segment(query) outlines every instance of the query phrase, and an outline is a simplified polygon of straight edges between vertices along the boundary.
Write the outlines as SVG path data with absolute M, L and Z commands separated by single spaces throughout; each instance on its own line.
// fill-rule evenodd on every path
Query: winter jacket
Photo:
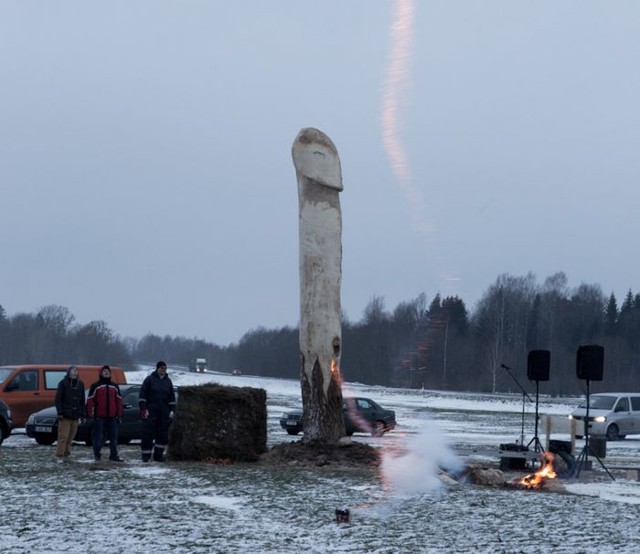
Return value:
M 122 417 L 123 409 L 122 400 L 119 387 L 117 384 L 101 376 L 99 380 L 91 385 L 87 402 L 87 414 L 93 418 L 118 418 Z
M 56 393 L 55 403 L 57 414 L 68 418 L 77 419 L 85 417 L 85 390 L 83 382 L 79 379 L 71 379 L 67 372 L 67 376 L 59 382 Z
M 175 409 L 176 400 L 174 388 L 171 379 L 166 375 L 162 378 L 158 375 L 157 371 L 155 371 L 146 377 L 142 384 L 139 396 L 139 405 L 140 409 L 147 409 L 152 415 L 159 414 L 168 414 Z

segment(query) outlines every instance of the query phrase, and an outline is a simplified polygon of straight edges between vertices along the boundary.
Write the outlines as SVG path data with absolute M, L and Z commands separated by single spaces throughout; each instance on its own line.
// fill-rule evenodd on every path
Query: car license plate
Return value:
M 35 428 L 35 432 L 46 433 L 51 433 L 52 431 L 52 427 L 46 426 L 36 426 Z
M 299 423 L 295 420 L 287 420 L 286 425 L 289 426 L 297 426 L 298 424 Z

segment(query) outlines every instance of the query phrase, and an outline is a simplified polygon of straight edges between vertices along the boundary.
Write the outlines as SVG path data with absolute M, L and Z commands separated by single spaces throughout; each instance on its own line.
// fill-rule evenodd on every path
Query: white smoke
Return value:
M 425 419 L 419 432 L 409 437 L 404 449 L 397 451 L 383 451 L 382 456 L 381 469 L 385 483 L 394 493 L 399 494 L 411 495 L 436 490 L 442 486 L 442 482 L 438 476 L 442 469 L 453 474 L 463 469 L 463 463 L 448 444 L 443 433 L 435 422 Z

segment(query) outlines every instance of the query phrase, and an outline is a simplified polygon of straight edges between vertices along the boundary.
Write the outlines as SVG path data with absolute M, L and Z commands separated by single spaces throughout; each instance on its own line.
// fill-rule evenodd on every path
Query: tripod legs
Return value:
M 535 452 L 544 452 L 545 450 L 537 434 L 528 442 L 527 447 L 528 449 L 532 444 L 535 446 L 533 447 Z
M 534 436 L 531 440 L 527 445 L 529 448 L 533 442 L 534 448 L 535 452 L 544 452 L 545 450 L 540 441 L 538 435 L 538 422 L 539 392 L 539 380 L 536 380 L 535 410 L 535 431 Z
M 616 480 L 602 461 L 587 443 L 586 443 L 581 452 L 576 460 L 575 473 L 575 477 L 578 478 L 581 470 L 584 468 L 586 469 L 588 465 L 588 458 L 589 452 L 598 461 L 601 466 L 612 480 Z
M 586 378 L 586 415 L 584 419 L 585 428 L 584 429 L 585 444 L 581 452 L 576 461 L 576 468 L 575 477 L 578 478 L 582 468 L 587 466 L 588 458 L 589 453 L 597 459 L 601 466 L 606 472 L 612 480 L 616 480 L 606 467 L 602 461 L 593 450 L 590 444 L 590 434 L 589 430 L 590 422 L 589 412 L 590 406 L 590 380 Z

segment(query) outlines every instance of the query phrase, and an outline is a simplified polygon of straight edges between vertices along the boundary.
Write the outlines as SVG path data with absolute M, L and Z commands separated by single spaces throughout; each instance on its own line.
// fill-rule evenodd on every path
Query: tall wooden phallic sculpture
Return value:
M 301 384 L 303 407 L 304 442 L 317 441 L 336 444 L 345 434 L 342 406 L 340 359 L 342 345 L 341 332 L 341 296 L 342 224 L 339 194 L 343 189 L 340 160 L 333 142 L 322 132 L 313 128 L 305 128 L 300 131 L 293 144 L 292 153 L 297 176 L 299 199 L 300 324 Z

